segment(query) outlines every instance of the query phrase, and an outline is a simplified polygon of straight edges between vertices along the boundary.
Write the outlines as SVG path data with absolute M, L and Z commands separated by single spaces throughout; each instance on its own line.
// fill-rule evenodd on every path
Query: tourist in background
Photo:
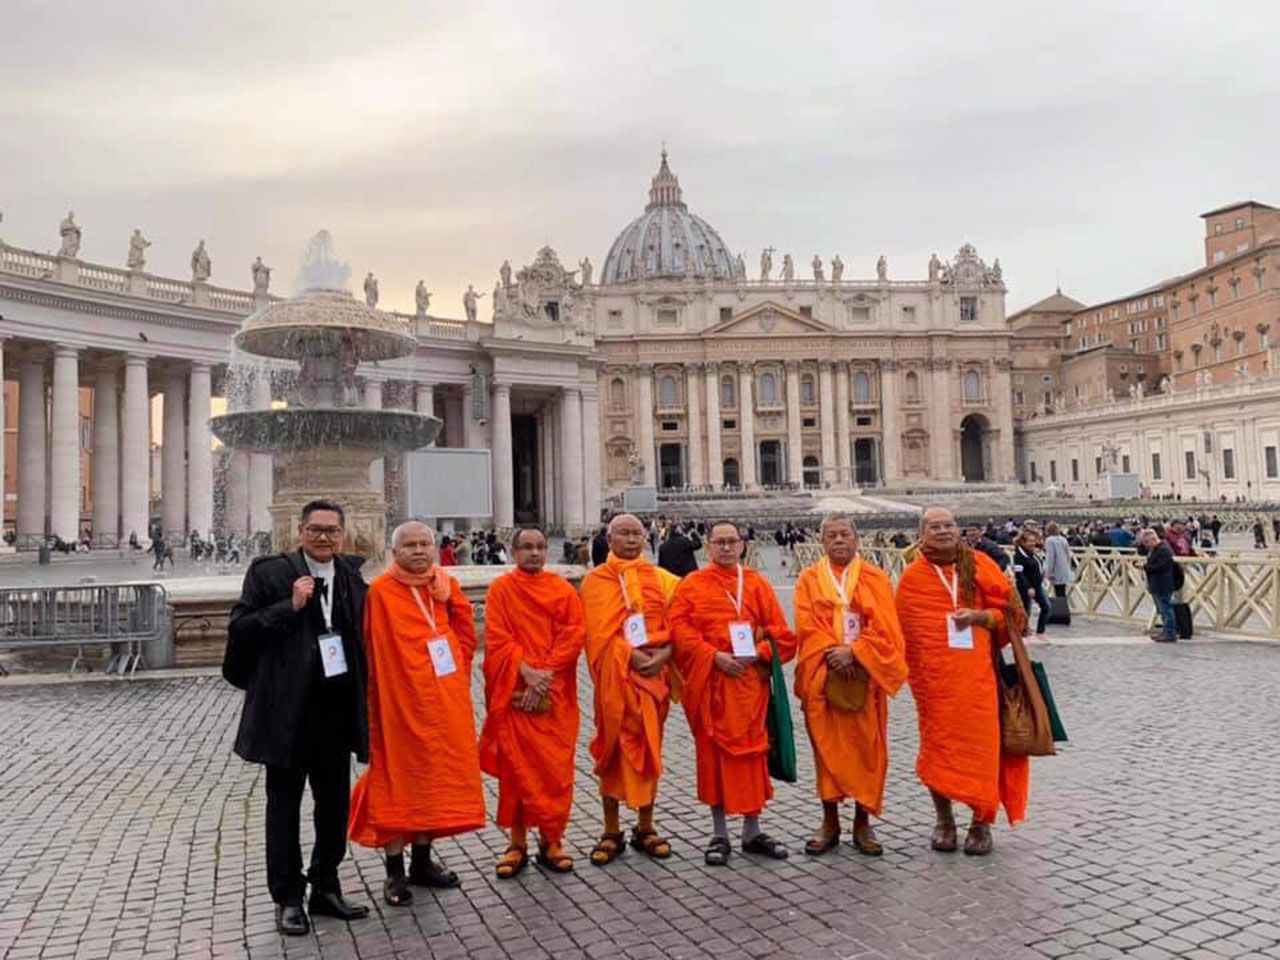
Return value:
M 1255 548 L 1265 550 L 1267 546 L 1265 530 L 1262 517 L 1258 517 L 1255 521 L 1252 527 Z
M 1166 534 L 1166 540 L 1174 556 L 1194 556 L 1195 552 L 1192 535 L 1187 522 L 1179 518 L 1170 521 Z
M 1046 639 L 1046 624 L 1049 611 L 1049 602 L 1042 587 L 1044 577 L 1037 551 L 1039 536 L 1034 530 L 1024 529 L 1014 540 L 1013 568 L 1018 592 L 1029 622 L 1031 598 L 1035 599 L 1038 609 L 1038 616 L 1035 635 L 1036 639 L 1042 641 Z
M 678 577 L 683 577 L 697 570 L 696 548 L 693 542 L 685 533 L 683 526 L 676 526 L 658 549 L 658 565 Z
M 1073 580 L 1073 574 L 1070 549 L 1067 539 L 1056 522 L 1050 521 L 1046 526 L 1044 575 L 1052 584 L 1054 595 L 1058 597 L 1066 597 L 1067 587 Z
M 964 529 L 965 540 L 971 548 L 984 554 L 996 563 L 1000 570 L 1007 570 L 1010 562 L 1008 555 L 1000 545 L 995 542 L 984 533 L 983 528 L 976 524 L 971 524 Z M 1009 543 L 1013 537 L 1009 534 Z
M 1177 632 L 1172 597 L 1176 587 L 1176 562 L 1169 542 L 1159 537 L 1153 529 L 1145 529 L 1139 537 L 1147 552 L 1144 567 L 1148 588 L 1163 628 L 1161 641 L 1177 641 Z

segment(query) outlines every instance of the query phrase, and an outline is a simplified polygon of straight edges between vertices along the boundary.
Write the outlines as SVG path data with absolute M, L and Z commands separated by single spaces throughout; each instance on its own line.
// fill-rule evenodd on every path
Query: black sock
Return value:
M 395 854 L 386 854 L 386 864 L 387 876 L 390 878 L 399 877 L 403 878 L 405 874 L 404 857 L 403 852 Z

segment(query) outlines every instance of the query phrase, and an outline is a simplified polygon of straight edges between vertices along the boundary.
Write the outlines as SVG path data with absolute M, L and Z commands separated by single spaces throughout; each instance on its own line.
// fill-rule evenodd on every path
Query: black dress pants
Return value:
M 304 762 L 295 767 L 268 766 L 266 773 L 266 847 L 268 888 L 273 901 L 279 904 L 301 904 L 308 880 L 314 891 L 339 892 L 338 867 L 346 852 L 350 788 L 350 751 L 341 746 L 312 748 Z M 303 790 L 309 779 L 313 799 L 315 841 L 308 873 L 304 878 L 300 845 L 300 819 Z

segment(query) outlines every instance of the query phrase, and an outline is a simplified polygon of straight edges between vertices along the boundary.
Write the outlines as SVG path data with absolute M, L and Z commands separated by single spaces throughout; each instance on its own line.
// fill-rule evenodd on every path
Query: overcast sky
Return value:
M 459 316 L 466 283 L 488 290 L 504 257 L 519 267 L 550 243 L 568 266 L 588 254 L 598 270 L 614 237 L 642 208 L 664 139 L 687 200 L 754 269 L 762 245 L 793 253 L 805 276 L 812 255 L 841 254 L 849 277 L 873 276 L 876 256 L 887 255 L 891 277 L 923 277 L 930 251 L 949 258 L 965 240 L 1005 267 L 1009 313 L 1061 287 L 1085 302 L 1117 297 L 1202 263 L 1200 212 L 1247 197 L 1280 205 L 1280 2 L 1251 0 L 1223 9 L 1205 2 L 775 3 L 647 0 L 627 3 L 367 1 L 357 3 L 4 0 L 0 44 L 6 91 L 0 101 L 0 237 L 17 246 L 56 250 L 58 220 L 73 207 L 85 233 L 81 257 L 123 266 L 129 233 L 138 226 L 151 241 L 148 268 L 184 277 L 195 241 L 206 238 L 216 283 L 247 288 L 254 255 L 274 267 L 273 290 L 291 292 L 300 252 L 314 230 L 327 226 L 358 281 L 370 269 L 380 278 L 384 306 L 410 309 L 419 276 L 436 294 L 432 314 Z

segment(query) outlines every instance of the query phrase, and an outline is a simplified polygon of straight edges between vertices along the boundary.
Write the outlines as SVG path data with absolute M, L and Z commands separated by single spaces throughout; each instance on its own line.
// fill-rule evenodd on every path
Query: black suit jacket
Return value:
M 698 570 L 695 547 L 692 541 L 682 534 L 672 533 L 660 547 L 658 553 L 658 565 L 676 575 L 682 577 Z
M 254 559 L 245 576 L 241 597 L 230 613 L 223 676 L 246 693 L 234 749 L 246 761 L 289 767 L 299 763 L 308 699 L 319 668 L 318 636 L 324 628 L 317 594 L 301 612 L 292 610 L 293 581 L 309 573 L 301 550 Z M 368 729 L 366 696 L 367 672 L 362 635 L 364 601 L 367 587 L 359 571 L 364 558 L 339 554 L 335 559 L 336 601 L 333 613 L 334 624 L 341 629 L 350 682 L 344 688 L 350 692 L 354 732 L 351 748 L 362 762 L 367 762 Z

